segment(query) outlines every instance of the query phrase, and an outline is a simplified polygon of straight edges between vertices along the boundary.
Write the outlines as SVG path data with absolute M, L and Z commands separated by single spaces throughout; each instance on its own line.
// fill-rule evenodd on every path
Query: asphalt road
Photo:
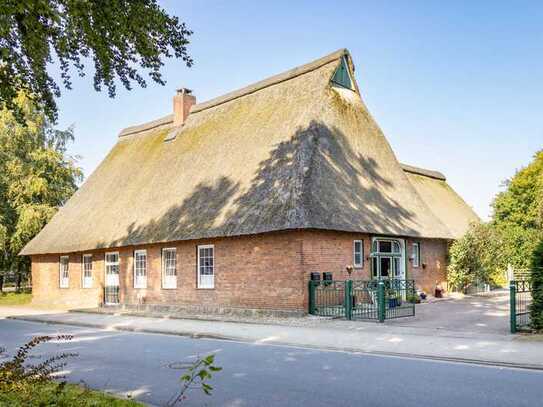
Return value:
M 216 363 L 224 368 L 210 382 L 215 388 L 212 397 L 196 392 L 190 393 L 185 406 L 387 406 L 410 407 L 431 406 L 450 407 L 489 406 L 535 406 L 543 404 L 543 372 L 470 365 L 454 363 L 315 350 L 260 344 L 252 344 L 152 334 L 119 332 L 8 320 L 0 320 L 0 344 L 11 352 L 34 335 L 65 333 L 73 334 L 76 338 L 68 344 L 48 344 L 37 350 L 34 361 L 38 361 L 47 355 L 64 351 L 77 352 L 79 356 L 71 360 L 66 370 L 70 382 L 84 381 L 88 386 L 116 393 L 129 394 L 136 399 L 156 405 L 164 405 L 176 391 L 182 371 L 178 369 L 196 356 L 216 352 Z

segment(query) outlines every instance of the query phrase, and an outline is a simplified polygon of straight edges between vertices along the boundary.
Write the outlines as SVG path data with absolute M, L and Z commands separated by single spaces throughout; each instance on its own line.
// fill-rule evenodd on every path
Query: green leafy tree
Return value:
M 77 190 L 77 184 L 82 178 L 82 173 L 75 160 L 66 154 L 66 144 L 74 139 L 72 129 L 61 131 L 53 129 L 44 115 L 26 95 L 21 93 L 13 102 L 23 114 L 25 124 L 21 124 L 10 109 L 4 107 L 0 112 L 0 273 L 11 270 L 16 271 L 20 277 L 28 272 L 28 259 L 16 256 L 26 243 L 34 237 L 52 217 L 57 210 Z
M 543 240 L 541 240 L 534 251 L 532 257 L 531 265 L 532 271 L 531 275 L 532 295 L 532 304 L 530 308 L 531 325 L 533 329 L 540 331 L 543 330 Z
M 493 203 L 493 223 L 499 227 L 517 226 L 527 229 L 538 229 L 542 227 L 543 195 L 543 150 L 536 153 L 532 162 L 527 166 L 519 171 L 510 179 L 505 182 L 506 189 L 497 195 Z
M 507 258 L 502 250 L 503 244 L 503 239 L 492 225 L 485 223 L 480 223 L 476 224 L 472 224 L 464 236 L 457 240 L 451 245 L 450 252 L 450 264 L 448 270 L 448 282 L 450 287 L 455 290 L 464 291 L 469 285 L 477 282 L 486 283 L 493 285 L 503 285 L 505 282 L 505 273 L 507 266 Z
M 465 236 L 455 242 L 451 248 L 450 264 L 448 270 L 448 281 L 452 288 L 462 289 L 475 281 L 483 281 L 499 285 L 504 283 L 505 270 L 509 264 L 517 269 L 529 269 L 532 265 L 532 255 L 543 234 L 543 150 L 535 154 L 532 162 L 504 183 L 505 190 L 496 195 L 493 205 L 493 215 L 490 222 L 472 227 Z
M 85 63 L 94 64 L 94 88 L 99 91 L 106 86 L 111 97 L 115 96 L 117 80 L 128 90 L 134 82 L 145 88 L 147 82 L 137 69 L 145 70 L 153 81 L 160 84 L 165 83 L 160 72 L 164 58 L 174 57 L 181 58 L 187 66 L 192 66 L 192 60 L 187 51 L 188 39 L 192 33 L 177 17 L 168 15 L 154 0 L 117 0 L 99 1 L 77 0 L 3 0 L 0 9 L 0 103 L 15 111 L 17 117 L 21 122 L 23 113 L 13 101 L 21 91 L 32 96 L 38 106 L 42 106 L 49 120 L 55 121 L 57 116 L 55 97 L 60 96 L 60 86 L 50 74 L 48 68 L 54 61 L 58 63 L 61 81 L 66 88 L 71 89 L 72 69 L 83 77 L 85 73 Z

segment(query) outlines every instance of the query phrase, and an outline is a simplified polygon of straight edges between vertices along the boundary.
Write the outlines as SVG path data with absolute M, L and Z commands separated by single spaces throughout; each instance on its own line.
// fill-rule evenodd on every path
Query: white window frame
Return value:
M 420 259 L 421 255 L 420 242 L 413 242 L 412 245 L 412 264 L 414 268 L 419 268 L 421 263 Z
M 108 287 L 114 286 L 117 287 L 120 285 L 120 256 L 119 252 L 106 252 L 104 255 L 104 262 L 105 268 L 104 266 L 105 280 L 105 286 Z M 117 273 L 108 273 L 108 269 L 113 267 L 117 267 Z M 108 260 L 108 256 L 116 255 L 118 261 L 112 261 Z M 114 283 L 116 284 L 112 284 L 112 280 Z
M 353 243 L 353 267 L 356 268 L 363 268 L 364 266 L 364 241 L 362 240 L 354 240 Z M 357 244 L 360 244 L 360 262 L 358 263 L 356 262 L 357 252 L 356 248 Z
M 177 251 L 175 247 L 171 247 L 169 248 L 162 248 L 162 289 L 177 289 Z M 173 269 L 173 274 L 166 273 L 170 270 L 171 272 L 171 264 L 167 264 L 167 260 L 165 254 L 168 253 L 173 253 L 173 262 L 174 260 Z
M 140 250 L 135 250 L 133 256 L 133 271 L 134 289 L 143 289 L 147 288 L 147 251 L 144 249 Z M 143 274 L 138 274 L 138 261 L 137 259 L 138 255 L 145 255 L 145 260 L 143 270 Z
M 93 255 L 91 254 L 84 254 L 82 257 L 81 273 L 82 279 L 82 288 L 92 288 L 93 284 Z M 85 266 L 86 266 L 85 259 L 87 259 L 90 258 L 90 270 L 86 269 Z M 86 274 L 87 271 L 91 271 L 89 275 Z
M 65 288 L 69 288 L 69 256 L 60 256 L 59 261 L 59 287 L 65 289 Z M 63 268 L 63 260 L 67 259 L 65 271 Z
M 198 289 L 214 289 L 215 264 L 215 256 L 214 245 L 197 245 L 197 285 Z M 212 274 L 201 274 L 202 268 L 203 267 L 201 263 L 202 259 L 200 253 L 201 249 L 212 249 L 212 257 L 211 255 L 212 263 L 211 268 Z

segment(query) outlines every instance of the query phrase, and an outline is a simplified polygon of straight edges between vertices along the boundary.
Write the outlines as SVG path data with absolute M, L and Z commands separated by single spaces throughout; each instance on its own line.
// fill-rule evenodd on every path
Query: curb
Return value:
M 268 341 L 265 345 L 280 346 L 284 346 L 325 351 L 342 352 L 361 354 L 373 356 L 383 356 L 401 358 L 436 361 L 484 366 L 539 371 L 543 371 L 543 364 L 537 364 L 515 363 L 489 360 L 442 356 L 408 353 L 364 350 L 353 348 L 342 348 L 330 346 L 319 346 L 279 341 Z M 138 328 L 123 326 L 109 326 L 104 324 L 96 323 L 53 321 L 49 321 L 29 316 L 10 316 L 6 319 L 46 324 L 49 325 L 61 325 L 105 329 L 122 332 L 145 333 L 185 337 L 193 339 L 206 339 L 230 341 L 244 343 L 254 343 L 254 341 L 243 338 L 225 335 L 191 332 L 178 331 L 174 332 L 166 330 L 145 328 Z

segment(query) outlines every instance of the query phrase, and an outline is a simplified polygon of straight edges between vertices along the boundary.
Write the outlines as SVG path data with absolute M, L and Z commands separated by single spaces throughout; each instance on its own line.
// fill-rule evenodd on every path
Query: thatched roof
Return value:
M 23 250 L 21 254 L 61 253 L 138 244 L 224 236 L 233 236 L 283 230 L 309 228 L 450 239 L 454 236 L 450 227 L 429 209 L 398 162 L 384 136 L 362 102 L 355 82 L 352 90 L 333 85 L 331 79 L 343 60 L 354 80 L 354 69 L 348 51 L 341 50 L 311 63 L 208 102 L 193 106 L 190 116 L 181 128 L 173 129 L 171 115 L 147 124 L 123 130 L 117 143 L 96 170 L 43 230 Z
M 411 183 L 435 216 L 439 218 L 449 229 L 453 237 L 457 238 L 463 235 L 466 231 L 471 223 L 476 222 L 480 222 L 480 219 L 470 206 L 447 184 L 445 176 L 440 172 L 423 169 L 404 164 L 401 164 Z

